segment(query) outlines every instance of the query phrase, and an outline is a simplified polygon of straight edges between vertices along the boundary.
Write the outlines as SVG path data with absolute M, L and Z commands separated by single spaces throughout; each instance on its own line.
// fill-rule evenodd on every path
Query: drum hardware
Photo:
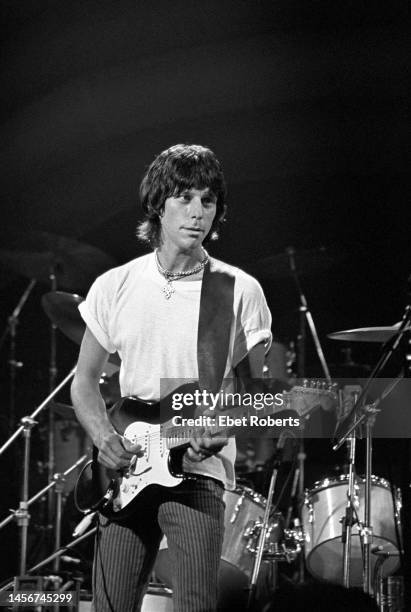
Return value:
M 297 528 L 291 529 L 284 528 L 284 521 L 282 513 L 275 513 L 271 520 L 267 531 L 262 558 L 265 561 L 285 561 L 289 563 L 293 562 L 301 552 L 304 539 L 302 530 Z M 249 540 L 246 548 L 252 555 L 256 555 L 258 551 L 257 544 L 261 531 L 262 524 L 261 521 L 255 521 L 248 526 L 244 533 L 244 538 Z
M 273 497 L 277 478 L 286 439 L 293 434 L 284 430 L 280 435 L 277 443 L 276 454 L 273 464 L 273 468 L 271 476 L 268 494 L 263 518 L 259 530 L 257 545 L 255 551 L 255 556 L 248 593 L 247 610 L 253 610 L 255 603 L 258 578 L 263 557 L 266 539 L 269 532 L 270 524 L 270 518 L 272 510 Z
M 381 578 L 378 584 L 377 597 L 377 602 L 381 612 L 401 612 L 405 610 L 404 603 L 404 581 L 403 576 L 389 576 L 386 578 Z
M 348 430 L 341 436 L 341 423 L 337 429 L 340 433 L 340 437 L 332 449 L 337 450 L 365 422 L 366 436 L 366 473 L 364 525 L 362 532 L 364 551 L 364 575 L 363 588 L 365 593 L 371 594 L 372 590 L 370 555 L 373 537 L 373 529 L 371 523 L 371 486 L 372 464 L 372 429 L 379 403 L 392 391 L 399 379 L 396 379 L 386 387 L 381 395 L 374 404 L 366 405 L 367 394 L 375 378 L 377 378 L 392 356 L 399 348 L 403 338 L 410 328 L 411 322 L 411 305 L 406 305 L 403 317 L 394 336 L 384 347 L 377 363 L 366 382 L 351 411 L 343 423 L 348 423 Z
M 297 500 L 296 493 L 297 495 L 297 488 L 299 480 L 299 476 L 300 472 L 298 466 L 294 471 L 294 475 L 290 495 L 290 503 L 288 507 L 286 516 L 285 521 L 285 527 L 288 528 L 291 520 L 291 516 L 293 511 L 294 505 Z
M 347 441 L 349 452 L 349 465 L 348 478 L 347 499 L 345 511 L 345 515 L 341 519 L 342 530 L 341 539 L 343 546 L 343 586 L 349 589 L 350 583 L 351 550 L 352 544 L 352 527 L 358 522 L 358 515 L 355 508 L 354 493 L 355 495 L 354 485 L 355 463 L 356 438 L 353 434 Z M 358 505 L 358 497 L 357 502 Z
M 0 456 L 22 433 L 24 437 L 24 456 L 23 473 L 22 496 L 18 510 L 14 512 L 0 524 L 0 528 L 4 527 L 11 520 L 15 517 L 20 528 L 20 559 L 19 570 L 21 576 L 25 574 L 27 559 L 27 549 L 28 529 L 30 516 L 28 512 L 29 501 L 28 497 L 29 493 L 29 476 L 30 454 L 31 432 L 32 427 L 38 423 L 35 419 L 65 385 L 74 375 L 76 370 L 76 365 L 63 380 L 50 393 L 46 398 L 33 412 L 30 416 L 23 417 L 20 422 L 20 426 L 3 445 L 0 449 Z M 56 482 L 52 481 L 46 486 L 41 493 L 36 495 L 32 500 L 38 499 L 45 492 L 50 490 L 50 488 L 55 486 Z
M 393 576 L 383 577 L 383 564 L 391 557 L 396 556 L 398 557 L 400 553 L 396 551 L 388 551 L 382 546 L 373 546 L 371 550 L 372 554 L 377 556 L 377 561 L 374 568 L 373 587 L 377 603 L 382 612 L 394 612 L 403 610 L 403 576 Z

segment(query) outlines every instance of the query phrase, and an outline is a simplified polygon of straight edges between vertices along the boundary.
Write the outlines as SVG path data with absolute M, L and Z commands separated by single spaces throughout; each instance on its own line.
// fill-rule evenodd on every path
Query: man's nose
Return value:
M 190 206 L 190 214 L 192 217 L 201 218 L 203 214 L 203 209 L 201 199 L 200 197 L 194 196 L 191 201 Z

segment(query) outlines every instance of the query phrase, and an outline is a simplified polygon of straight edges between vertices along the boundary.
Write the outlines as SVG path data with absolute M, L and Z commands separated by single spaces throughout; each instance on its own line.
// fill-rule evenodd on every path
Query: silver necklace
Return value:
M 173 272 L 162 267 L 159 260 L 158 255 L 157 248 L 155 251 L 155 259 L 157 268 L 160 273 L 167 280 L 166 285 L 162 289 L 165 299 L 169 299 L 175 291 L 175 289 L 172 283 L 176 280 L 192 275 L 196 274 L 203 270 L 209 259 L 208 253 L 203 249 L 204 254 L 204 258 L 193 268 L 187 271 Z

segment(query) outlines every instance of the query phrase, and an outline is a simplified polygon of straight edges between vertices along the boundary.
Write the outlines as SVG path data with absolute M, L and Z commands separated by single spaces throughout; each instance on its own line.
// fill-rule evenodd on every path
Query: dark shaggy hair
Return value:
M 137 227 L 137 237 L 154 248 L 160 246 L 161 224 L 160 219 L 167 197 L 176 196 L 186 189 L 209 189 L 217 197 L 216 210 L 216 215 L 209 233 L 206 237 L 204 242 L 211 239 L 217 239 L 220 228 L 225 219 L 226 205 L 226 185 L 221 165 L 213 152 L 209 149 L 200 145 L 178 144 L 160 153 L 149 167 L 140 185 L 140 198 L 145 218 Z

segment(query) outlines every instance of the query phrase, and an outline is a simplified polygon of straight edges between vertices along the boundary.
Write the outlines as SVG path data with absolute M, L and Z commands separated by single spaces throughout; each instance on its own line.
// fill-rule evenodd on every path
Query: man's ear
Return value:
M 219 222 L 225 222 L 226 218 L 227 207 L 225 204 L 224 207 L 222 211 L 220 213 L 218 219 Z

